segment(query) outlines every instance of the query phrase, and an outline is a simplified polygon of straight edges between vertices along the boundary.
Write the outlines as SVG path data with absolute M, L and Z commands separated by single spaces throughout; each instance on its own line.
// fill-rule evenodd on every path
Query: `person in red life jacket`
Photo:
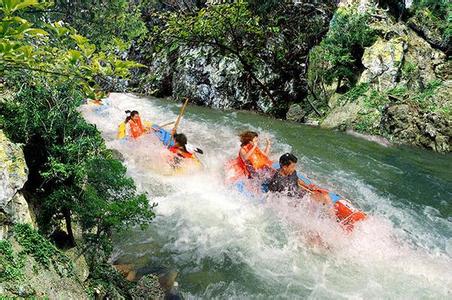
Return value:
M 270 152 L 271 143 L 269 139 L 266 140 L 266 146 L 263 152 L 258 146 L 259 142 L 258 133 L 251 131 L 245 131 L 238 136 L 240 136 L 241 146 L 238 159 L 242 161 L 245 174 L 250 178 L 264 178 L 272 175 L 274 171 L 272 167 L 272 161 L 268 158 L 269 150 Z
M 187 149 L 187 138 L 184 134 L 180 133 L 181 134 L 174 133 L 173 136 L 174 141 L 174 145 L 169 148 L 169 151 L 175 154 L 171 162 L 169 163 L 174 167 L 179 167 L 183 159 L 191 159 L 196 158 L 193 153 L 189 152 Z

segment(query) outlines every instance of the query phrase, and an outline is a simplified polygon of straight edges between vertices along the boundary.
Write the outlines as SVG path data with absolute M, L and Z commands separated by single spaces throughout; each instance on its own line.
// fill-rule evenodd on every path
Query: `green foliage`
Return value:
M 439 36 L 443 39 L 446 47 L 449 42 L 452 35 L 452 26 L 451 22 L 452 18 L 452 2 L 448 0 L 414 0 L 412 8 L 410 9 L 413 13 L 418 22 L 426 26 L 429 30 L 433 32 L 437 32 Z
M 65 80 L 71 80 L 76 79 L 77 83 L 89 97 L 95 98 L 96 87 L 98 81 L 109 76 L 127 77 L 129 68 L 141 66 L 133 62 L 120 60 L 114 55 L 96 51 L 96 46 L 90 43 L 88 39 L 78 34 L 75 29 L 65 26 L 60 22 L 49 23 L 39 20 L 35 23 L 23 16 L 31 9 L 40 10 L 51 5 L 50 1 L 34 1 L 6 0 L 1 2 L 0 45 L 0 72 L 19 70 L 38 71 L 43 74 L 56 75 Z
M 370 16 L 364 13 L 360 13 L 354 8 L 340 8 L 336 12 L 331 23 L 330 28 L 326 36 L 319 45 L 312 49 L 309 56 L 308 82 L 312 88 L 312 92 L 316 94 L 318 99 L 323 100 L 328 99 L 334 92 L 341 92 L 354 86 L 358 75 L 362 71 L 361 59 L 364 52 L 364 48 L 373 44 L 376 39 L 376 32 L 367 25 Z M 316 104 L 322 107 L 327 105 L 326 101 Z
M 82 206 L 78 208 L 79 221 L 85 232 L 86 239 L 92 242 L 99 243 L 103 246 L 103 249 L 108 256 L 110 248 L 109 235 L 113 229 L 118 231 L 123 229 L 128 226 L 132 226 L 138 224 L 145 227 L 154 216 L 147 198 L 144 194 L 139 195 L 135 193 L 136 188 L 132 179 L 126 176 L 126 169 L 119 161 L 112 159 L 104 158 L 102 159 L 92 159 L 87 162 L 84 192 L 82 196 Z
M 0 240 L 0 282 L 17 281 L 23 279 L 23 269 L 25 265 L 25 257 L 24 253 L 17 254 L 13 249 L 11 242 L 7 240 Z
M 123 275 L 121 274 L 108 263 L 98 263 L 90 270 L 90 274 L 88 282 L 88 294 L 93 295 L 95 290 L 103 290 L 108 298 L 115 298 L 113 292 L 117 291 L 127 298 L 130 298 L 129 291 L 133 288 L 133 284 L 125 279 Z
M 353 102 L 357 100 L 361 97 L 367 94 L 369 90 L 369 84 L 367 83 L 362 83 L 357 85 L 348 91 L 343 95 L 339 98 L 339 103 L 344 104 L 344 103 Z
M 48 12 L 44 11 L 42 14 L 54 21 L 62 20 L 66 22 L 89 38 L 98 48 L 108 52 L 117 51 L 127 51 L 132 41 L 147 34 L 146 26 L 142 20 L 140 11 L 143 1 L 130 1 L 126 0 L 104 1 L 93 0 L 75 1 L 56 0 L 54 9 Z
M 26 154 L 37 164 L 29 166 L 32 174 L 37 172 L 34 184 L 42 201 L 39 205 L 42 207 L 41 222 L 43 228 L 49 230 L 63 219 L 70 225 L 73 217 L 82 224 L 86 240 L 94 251 L 102 250 L 107 256 L 111 248 L 110 235 L 112 231 L 135 225 L 147 225 L 153 216 L 152 209 L 144 195 L 137 195 L 133 181 L 125 175 L 125 169 L 120 162 L 112 159 L 110 152 L 106 149 L 102 138 L 94 126 L 87 124 L 77 110 L 83 99 L 83 95 L 72 81 L 54 86 L 45 79 L 35 77 L 33 85 L 21 84 L 21 89 L 16 95 L 14 101 L 9 101 L 0 105 L 0 114 L 9 117 L 2 122 L 6 132 L 14 141 L 26 144 Z M 72 235 L 71 228 L 67 230 Z
M 65 255 L 45 238 L 27 224 L 17 224 L 14 228 L 14 236 L 17 241 L 22 247 L 24 253 L 33 257 L 38 264 L 46 268 L 53 266 L 60 276 L 73 276 L 73 265 L 69 258 Z

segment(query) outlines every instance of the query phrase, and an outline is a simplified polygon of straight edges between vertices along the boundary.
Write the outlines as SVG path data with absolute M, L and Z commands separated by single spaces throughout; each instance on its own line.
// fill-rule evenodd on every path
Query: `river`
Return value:
M 143 231 L 136 229 L 123 233 L 117 238 L 114 259 L 146 269 L 155 266 L 175 267 L 179 272 L 178 280 L 183 296 L 188 299 L 236 298 L 257 299 L 444 299 L 452 297 L 452 154 L 442 155 L 427 151 L 405 147 L 387 147 L 342 133 L 269 118 L 248 112 L 218 111 L 203 107 L 189 106 L 179 130 L 187 135 L 190 142 L 204 150 L 201 159 L 205 167 L 202 171 L 194 170 L 180 176 L 168 176 L 165 158 L 166 152 L 151 134 L 136 141 L 119 141 L 115 139 L 117 126 L 125 117 L 125 110 L 139 110 L 142 119 L 161 124 L 176 118 L 180 105 L 168 100 L 141 97 L 129 94 L 111 94 L 102 108 L 86 105 L 81 108 L 86 119 L 98 127 L 105 139 L 108 147 L 120 151 L 124 156 L 129 175 L 134 179 L 140 191 L 148 193 L 150 200 L 159 204 L 155 209 L 157 216 L 151 226 Z M 343 195 L 367 212 L 370 217 L 356 227 L 352 234 L 347 234 L 333 222 L 311 215 L 287 205 L 287 199 L 280 198 L 264 202 L 248 199 L 223 183 L 223 165 L 227 160 L 236 156 L 239 148 L 237 133 L 250 128 L 260 133 L 261 140 L 269 137 L 273 142 L 271 158 L 276 160 L 282 153 L 291 151 L 299 158 L 298 169 L 319 185 Z M 313 246 L 307 241 L 306 232 L 320 232 L 328 248 Z

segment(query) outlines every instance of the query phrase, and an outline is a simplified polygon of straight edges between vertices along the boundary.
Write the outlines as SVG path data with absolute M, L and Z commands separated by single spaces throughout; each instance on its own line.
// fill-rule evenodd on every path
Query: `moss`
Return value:
M 23 252 L 28 255 L 31 255 L 40 266 L 47 268 L 53 267 L 58 274 L 62 276 L 73 276 L 74 272 L 73 265 L 70 259 L 59 250 L 56 247 L 27 224 L 19 224 L 14 227 L 14 235 L 17 241 L 23 248 Z
M 23 252 L 16 253 L 13 248 L 11 242 L 7 240 L 0 240 L 0 282 L 18 281 L 22 280 L 24 276 L 23 271 L 25 264 L 25 253 Z

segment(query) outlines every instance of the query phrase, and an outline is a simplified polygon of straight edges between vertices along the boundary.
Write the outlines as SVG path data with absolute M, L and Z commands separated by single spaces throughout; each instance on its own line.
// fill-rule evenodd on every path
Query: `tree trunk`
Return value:
M 69 209 L 65 208 L 64 210 L 63 208 L 63 214 L 65 219 L 66 227 L 67 232 L 69 240 L 69 244 L 71 247 L 75 246 L 75 239 L 73 234 L 71 217 L 71 213 Z

